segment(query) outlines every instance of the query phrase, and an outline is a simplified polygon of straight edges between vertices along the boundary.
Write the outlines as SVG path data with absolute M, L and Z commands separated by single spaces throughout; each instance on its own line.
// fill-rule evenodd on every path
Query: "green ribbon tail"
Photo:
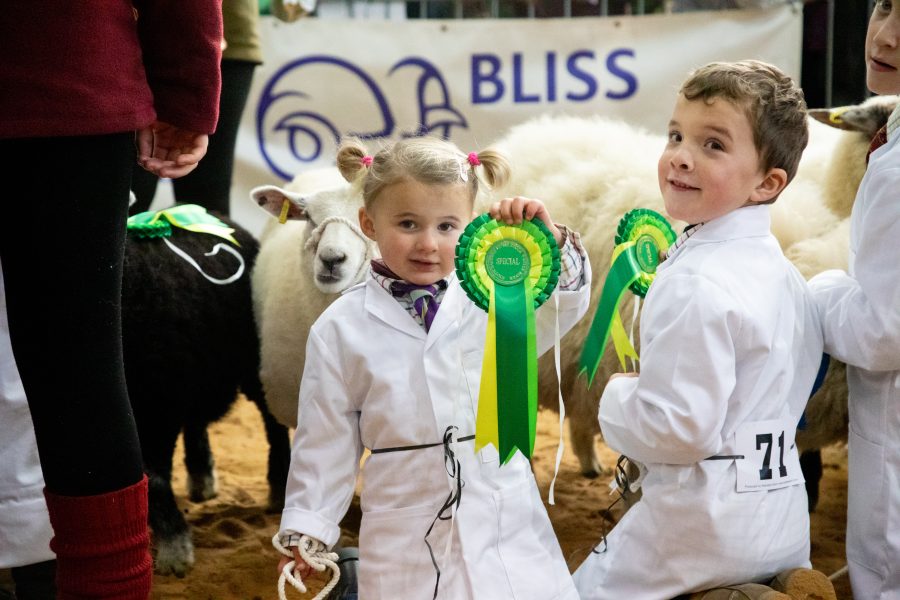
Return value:
M 535 304 L 531 287 L 525 287 L 525 307 L 527 332 L 526 336 L 527 366 L 528 402 L 529 438 L 528 452 L 522 452 L 530 459 L 533 453 L 536 435 L 536 426 L 538 395 L 538 361 L 536 339 Z
M 503 464 L 508 462 L 517 448 L 530 458 L 533 435 L 531 431 L 528 397 L 529 393 L 528 370 L 528 332 L 525 285 L 521 283 L 513 286 L 495 285 L 496 315 L 497 382 L 497 408 L 499 443 L 499 454 Z
M 587 373 L 589 387 L 591 386 L 597 370 L 608 339 L 613 318 L 617 312 L 622 296 L 629 286 L 640 275 L 640 268 L 637 261 L 633 244 L 620 252 L 614 261 L 606 278 L 596 312 L 583 346 L 579 364 L 579 373 Z

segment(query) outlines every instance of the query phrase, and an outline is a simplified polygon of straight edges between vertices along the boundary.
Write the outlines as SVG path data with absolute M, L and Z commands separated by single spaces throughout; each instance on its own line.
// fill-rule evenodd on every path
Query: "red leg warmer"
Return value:
M 57 578 L 58 598 L 62 600 L 91 599 L 146 600 L 150 593 L 152 574 L 152 561 L 149 551 L 149 534 L 147 521 L 148 499 L 148 482 L 146 477 L 130 487 L 100 495 L 79 497 L 57 495 L 44 490 L 54 534 L 49 547 L 57 554 Z

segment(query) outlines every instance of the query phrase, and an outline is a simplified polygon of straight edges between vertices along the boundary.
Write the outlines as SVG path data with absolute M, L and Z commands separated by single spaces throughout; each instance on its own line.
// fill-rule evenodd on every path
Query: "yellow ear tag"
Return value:
M 841 107 L 833 109 L 829 112 L 829 121 L 834 124 L 842 124 L 843 122 L 841 115 L 851 107 Z
M 290 203 L 288 199 L 285 198 L 283 203 L 279 217 L 279 223 L 283 224 L 286 223 L 290 207 Z

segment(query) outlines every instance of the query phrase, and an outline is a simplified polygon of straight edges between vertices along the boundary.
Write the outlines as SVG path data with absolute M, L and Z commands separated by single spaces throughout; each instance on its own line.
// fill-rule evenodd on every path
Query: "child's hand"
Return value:
M 315 572 L 313 568 L 300 557 L 299 549 L 295 546 L 291 546 L 290 548 L 293 554 L 293 559 L 295 563 L 294 571 L 295 576 L 299 576 L 302 581 L 306 581 L 308 577 Z M 282 556 L 278 566 L 278 571 L 280 574 L 291 559 L 286 556 Z
M 522 223 L 526 219 L 538 218 L 545 224 L 554 237 L 558 245 L 563 244 L 562 233 L 552 220 L 546 207 L 540 200 L 517 196 L 513 198 L 506 198 L 491 205 L 489 212 L 492 218 L 510 225 L 516 225 Z

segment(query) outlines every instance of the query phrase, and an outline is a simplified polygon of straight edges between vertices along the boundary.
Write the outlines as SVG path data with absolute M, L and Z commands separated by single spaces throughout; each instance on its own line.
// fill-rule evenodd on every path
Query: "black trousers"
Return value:
M 56 561 L 52 560 L 25 566 L 12 568 L 11 572 L 15 585 L 15 600 L 55 600 L 56 596 L 55 576 L 56 572 Z
M 4 181 L 5 195 L 0 227 L 0 257 L 5 283 L 11 342 L 33 419 L 39 454 L 47 489 L 63 496 L 89 496 L 121 489 L 141 481 L 143 474 L 137 433 L 125 385 L 121 332 L 121 288 L 126 214 L 131 177 L 136 158 L 132 133 L 97 136 L 0 140 L 0 180 Z
M 194 171 L 172 182 L 176 202 L 197 204 L 225 215 L 230 215 L 230 195 L 233 177 L 234 156 L 239 124 L 246 104 L 256 64 L 252 62 L 226 59 L 221 62 L 222 76 L 222 87 L 219 110 L 219 119 L 215 133 L 210 136 L 207 153 Z M 130 215 L 148 210 L 154 197 L 159 178 L 136 165 L 132 188 L 138 201 L 130 210 Z

